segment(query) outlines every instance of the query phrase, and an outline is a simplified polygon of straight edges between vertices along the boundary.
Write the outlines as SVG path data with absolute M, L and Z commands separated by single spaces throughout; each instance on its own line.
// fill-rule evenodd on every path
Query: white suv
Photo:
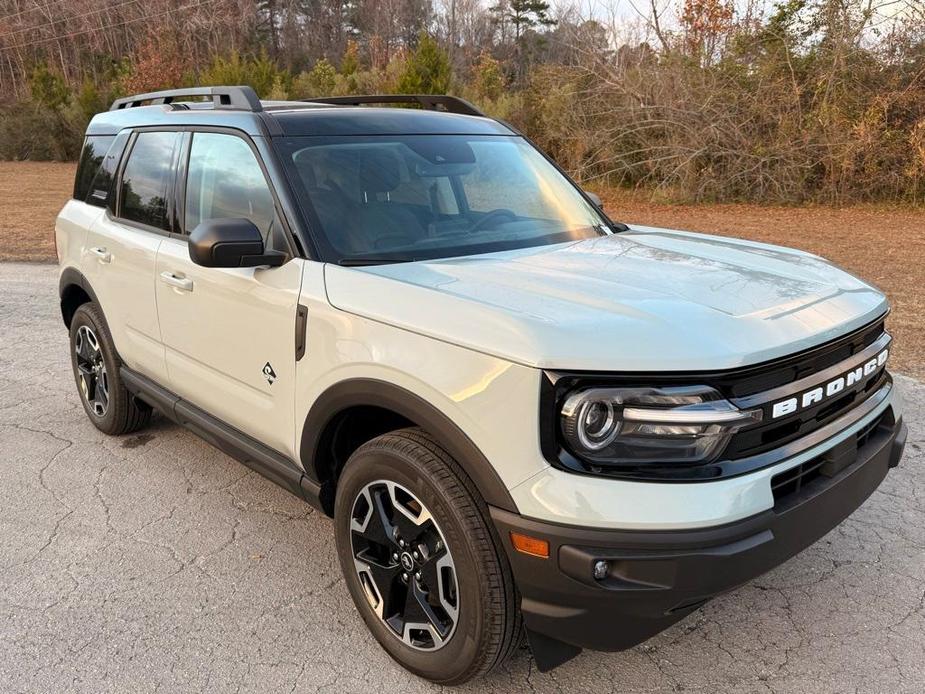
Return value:
M 519 132 L 453 97 L 391 96 L 320 99 L 311 103 L 261 102 L 247 86 L 157 92 L 119 100 L 88 127 L 73 196 L 56 221 L 62 315 L 70 331 L 74 373 L 88 417 L 103 432 L 120 435 L 146 425 L 154 408 L 330 515 L 347 587 L 372 634 L 396 661 L 421 677 L 447 684 L 461 683 L 500 665 L 525 633 L 540 670 L 553 668 L 584 649 L 621 650 L 643 641 L 711 599 L 773 567 L 822 536 L 863 502 L 900 458 L 906 436 L 899 395 L 885 366 L 892 340 L 884 328 L 888 305 L 882 293 L 811 254 L 755 243 L 616 223 Z M 415 104 L 423 108 L 371 107 L 374 102 Z

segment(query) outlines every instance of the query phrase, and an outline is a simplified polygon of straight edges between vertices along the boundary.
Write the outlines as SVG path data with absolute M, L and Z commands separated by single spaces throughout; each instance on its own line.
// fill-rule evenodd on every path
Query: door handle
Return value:
M 89 249 L 90 253 L 98 258 L 101 263 L 111 263 L 111 253 L 107 251 L 106 247 L 94 247 Z
M 161 281 L 168 285 L 183 291 L 189 292 L 193 291 L 193 280 L 179 276 L 169 271 L 166 271 L 160 274 Z

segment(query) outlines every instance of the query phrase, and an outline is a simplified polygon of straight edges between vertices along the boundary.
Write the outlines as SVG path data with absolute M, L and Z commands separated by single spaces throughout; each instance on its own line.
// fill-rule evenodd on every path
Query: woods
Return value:
M 520 128 L 582 182 L 641 189 L 670 200 L 846 203 L 866 201 L 921 203 L 925 197 L 925 3 L 919 0 L 787 0 L 774 4 L 702 0 L 617 6 L 592 12 L 536 0 L 297 0 L 1 0 L 0 5 L 0 159 L 75 159 L 87 119 L 120 95 L 191 84 L 251 84 L 263 98 L 281 99 L 357 93 L 455 93 Z

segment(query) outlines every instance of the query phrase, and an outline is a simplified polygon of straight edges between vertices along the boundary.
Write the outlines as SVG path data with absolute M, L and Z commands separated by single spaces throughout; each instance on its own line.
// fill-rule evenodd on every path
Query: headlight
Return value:
M 713 389 L 702 385 L 667 388 L 632 387 L 628 388 L 596 388 L 581 390 L 570 394 L 563 403 L 560 415 L 562 433 L 573 454 L 592 461 L 615 464 L 661 463 L 694 464 L 709 462 L 724 449 L 732 434 L 742 428 L 761 421 L 762 410 L 739 410 Z

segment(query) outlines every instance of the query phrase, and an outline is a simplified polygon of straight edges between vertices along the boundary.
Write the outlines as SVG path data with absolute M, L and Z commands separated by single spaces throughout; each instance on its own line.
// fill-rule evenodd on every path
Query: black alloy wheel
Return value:
M 80 392 L 90 410 L 98 417 L 104 417 L 109 407 L 109 380 L 98 338 L 92 328 L 88 325 L 82 325 L 77 329 L 74 342 L 77 376 Z
M 351 516 L 351 541 L 356 571 L 370 606 L 396 637 L 410 647 L 419 650 L 436 650 L 444 645 L 455 630 L 459 608 L 456 571 L 451 552 L 441 531 L 431 513 L 415 495 L 403 486 L 387 480 L 378 480 L 364 486 L 355 499 Z

